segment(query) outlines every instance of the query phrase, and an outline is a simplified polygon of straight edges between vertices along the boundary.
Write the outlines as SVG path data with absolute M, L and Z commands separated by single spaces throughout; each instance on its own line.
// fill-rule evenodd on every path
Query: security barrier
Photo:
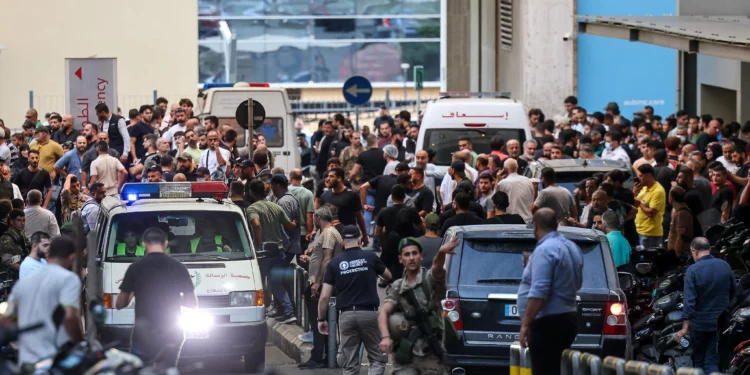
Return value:
M 689 369 L 685 368 L 681 368 L 677 370 L 676 375 L 703 375 L 705 374 L 703 370 L 702 369 L 692 368 Z
M 328 338 L 328 368 L 337 368 L 338 330 L 337 324 L 338 322 L 338 312 L 336 308 L 336 297 L 331 297 L 329 301 L 328 316 L 329 333 Z M 318 323 L 310 323 L 314 325 Z
M 530 351 L 526 348 L 521 348 L 520 342 L 516 341 L 511 344 L 510 351 L 510 375 L 532 375 L 531 366 Z
M 625 375 L 625 369 L 626 361 L 620 358 L 609 356 L 604 358 L 602 368 L 602 375 Z
M 586 375 L 597 375 L 601 373 L 602 365 L 601 359 L 597 356 L 587 353 L 581 353 L 579 360 L 579 364 L 581 371 L 580 373 Z
M 563 353 L 561 359 L 561 375 L 569 375 L 580 374 L 580 362 L 581 352 L 574 350 L 566 349 Z
M 625 365 L 625 373 L 628 375 L 649 375 L 648 370 L 650 364 L 646 362 L 634 361 L 628 361 Z

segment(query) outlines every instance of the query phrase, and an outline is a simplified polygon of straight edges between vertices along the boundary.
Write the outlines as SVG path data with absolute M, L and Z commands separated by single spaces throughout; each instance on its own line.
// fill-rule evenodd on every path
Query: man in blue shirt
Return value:
M 622 226 L 619 215 L 610 209 L 602 214 L 603 230 L 606 234 L 607 239 L 610 245 L 610 248 L 615 266 L 618 267 L 629 263 L 631 251 L 631 247 L 629 243 L 622 234 L 621 229 Z
M 532 355 L 532 374 L 560 374 L 560 358 L 564 349 L 570 348 L 577 334 L 576 294 L 582 285 L 583 254 L 580 248 L 557 232 L 558 223 L 553 210 L 548 208 L 539 208 L 533 215 L 533 229 L 537 244 L 524 270 L 521 283 L 518 290 L 518 306 L 522 319 L 520 334 L 520 342 L 523 347 L 529 347 Z
M 734 295 L 736 287 L 733 273 L 729 264 L 723 260 L 715 258 L 710 254 L 710 245 L 706 237 L 697 237 L 691 242 L 690 250 L 695 263 L 689 267 L 686 273 L 684 283 L 684 292 L 683 311 L 686 316 L 681 330 L 676 333 L 674 339 L 678 341 L 689 332 L 689 337 L 693 347 L 693 365 L 697 368 L 702 368 L 707 374 L 719 372 L 717 346 L 718 341 L 717 330 L 718 318 L 729 305 L 730 298 Z
M 75 148 L 64 154 L 54 165 L 55 171 L 59 176 L 65 176 L 68 174 L 72 174 L 80 179 L 80 175 L 82 163 L 88 143 L 85 137 L 81 135 L 76 138 Z

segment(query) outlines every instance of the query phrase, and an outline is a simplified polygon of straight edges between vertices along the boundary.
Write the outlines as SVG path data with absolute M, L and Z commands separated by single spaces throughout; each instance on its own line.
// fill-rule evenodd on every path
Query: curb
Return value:
M 303 329 L 295 324 L 286 324 L 280 323 L 272 318 L 267 318 L 268 334 L 268 340 L 282 351 L 286 355 L 299 363 L 306 363 L 310 358 L 313 345 L 308 343 L 304 343 L 297 337 L 305 333 Z

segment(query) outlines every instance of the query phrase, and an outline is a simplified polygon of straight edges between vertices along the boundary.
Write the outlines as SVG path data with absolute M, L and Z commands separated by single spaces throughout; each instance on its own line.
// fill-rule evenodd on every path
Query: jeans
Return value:
M 371 222 L 376 219 L 373 216 L 373 212 L 371 212 L 364 210 L 364 218 L 369 238 L 371 238 L 371 244 L 373 249 L 377 250 L 379 247 L 379 241 L 378 237 L 374 235 L 374 228 L 371 224 Z M 366 204 L 370 206 L 375 206 L 375 189 L 368 189 L 366 197 Z
M 664 246 L 663 241 L 663 237 L 659 236 L 647 236 L 639 235 L 641 247 L 642 246 L 645 248 L 653 248 L 662 247 Z
M 283 254 L 273 258 L 258 259 L 259 264 L 262 277 L 267 278 L 268 280 L 268 286 L 273 296 L 275 304 L 279 305 L 282 309 L 285 315 L 290 315 L 294 313 L 290 298 L 285 289 L 282 282 L 279 277 L 274 277 L 272 270 L 276 267 L 282 267 L 286 265 L 284 261 L 284 256 Z
M 698 331 L 690 329 L 690 337 L 693 347 L 693 367 L 698 368 L 702 368 L 707 375 L 719 371 L 719 361 L 717 349 L 718 343 L 717 331 Z

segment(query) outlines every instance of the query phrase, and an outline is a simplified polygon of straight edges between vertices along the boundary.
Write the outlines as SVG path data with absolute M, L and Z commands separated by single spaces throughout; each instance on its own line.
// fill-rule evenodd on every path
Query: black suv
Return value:
M 532 252 L 536 244 L 532 228 L 518 225 L 478 225 L 451 228 L 445 236 L 444 241 L 457 237 L 461 243 L 447 261 L 447 297 L 442 302 L 443 311 L 453 321 L 461 339 L 447 346 L 446 365 L 455 373 L 483 371 L 496 372 L 498 367 L 507 367 L 509 363 L 509 348 L 512 342 L 519 340 L 521 318 L 516 304 L 517 294 L 523 271 L 523 252 Z M 609 355 L 628 359 L 630 350 L 630 327 L 627 321 L 627 308 L 624 294 L 619 286 L 618 274 L 613 262 L 608 242 L 603 232 L 587 229 L 560 227 L 559 232 L 579 246 L 584 253 L 583 284 L 577 295 L 578 307 L 578 335 L 572 348 L 598 355 L 602 358 Z

